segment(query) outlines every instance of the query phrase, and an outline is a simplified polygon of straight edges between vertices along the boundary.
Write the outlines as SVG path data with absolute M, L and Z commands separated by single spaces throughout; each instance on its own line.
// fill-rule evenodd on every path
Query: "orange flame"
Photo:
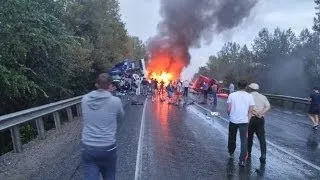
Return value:
M 147 68 L 147 77 L 150 79 L 155 79 L 159 82 L 164 81 L 165 85 L 168 85 L 170 81 L 175 81 L 180 78 L 180 75 L 182 71 L 185 66 L 185 61 L 180 57 L 179 56 L 173 57 L 167 52 L 157 52 L 156 54 L 152 54 L 152 56 L 148 63 Z
M 152 72 L 150 75 L 150 79 L 155 79 L 159 82 L 163 81 L 165 85 L 169 85 L 167 84 L 171 83 L 169 82 L 173 80 L 172 75 L 171 73 L 163 72 L 160 74 L 155 73 L 157 72 Z

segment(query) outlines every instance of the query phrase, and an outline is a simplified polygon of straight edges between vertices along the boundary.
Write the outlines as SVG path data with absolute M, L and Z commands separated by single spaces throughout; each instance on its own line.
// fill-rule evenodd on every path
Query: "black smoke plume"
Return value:
M 199 48 L 204 41 L 207 44 L 211 43 L 214 33 L 218 34 L 226 30 L 229 30 L 239 25 L 245 18 L 249 16 L 252 9 L 257 4 L 258 0 L 161 0 L 161 6 L 160 13 L 162 17 L 162 21 L 158 25 L 158 34 L 149 41 L 148 46 L 148 51 L 151 56 L 156 56 L 157 53 L 167 53 L 169 58 L 174 62 L 183 59 L 185 64 L 185 67 L 189 65 L 190 59 L 189 48 Z

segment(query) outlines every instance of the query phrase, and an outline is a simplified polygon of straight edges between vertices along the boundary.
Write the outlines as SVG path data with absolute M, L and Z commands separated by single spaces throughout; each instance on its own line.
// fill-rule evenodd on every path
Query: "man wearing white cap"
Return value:
M 270 107 L 270 104 L 267 98 L 263 95 L 257 92 L 259 89 L 259 85 L 255 83 L 251 83 L 248 87 L 250 92 L 254 99 L 255 104 L 254 109 L 252 113 L 253 114 L 249 123 L 248 132 L 248 159 L 252 158 L 251 157 L 251 153 L 253 142 L 253 138 L 254 132 L 257 136 L 260 144 L 261 155 L 260 160 L 261 164 L 265 164 L 266 162 L 266 147 L 265 132 L 264 123 L 265 125 L 264 118 L 265 114 L 269 111 Z

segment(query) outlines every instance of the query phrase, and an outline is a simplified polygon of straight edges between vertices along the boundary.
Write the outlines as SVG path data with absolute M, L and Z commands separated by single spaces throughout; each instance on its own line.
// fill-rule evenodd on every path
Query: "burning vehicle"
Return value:
M 210 88 L 213 84 L 216 84 L 218 87 L 218 92 L 221 87 L 219 83 L 216 79 L 207 77 L 202 75 L 200 75 L 197 79 L 196 78 L 192 84 L 192 89 L 196 92 L 200 92 L 201 90 L 201 88 L 204 82 L 206 82 Z

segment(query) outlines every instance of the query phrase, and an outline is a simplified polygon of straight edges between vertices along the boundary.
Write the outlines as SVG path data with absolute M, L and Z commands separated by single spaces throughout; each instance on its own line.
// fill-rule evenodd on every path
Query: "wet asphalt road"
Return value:
M 229 159 L 227 151 L 228 123 L 226 119 L 225 100 L 219 99 L 216 109 L 209 105 L 201 105 L 195 104 L 182 107 L 171 105 L 158 99 L 153 103 L 149 97 L 145 102 L 145 97 L 139 97 L 138 101 L 147 103 L 144 105 L 130 105 L 128 100 L 124 100 L 126 114 L 124 119 L 120 120 L 118 125 L 117 140 L 118 147 L 117 151 L 118 155 L 116 179 L 123 180 L 144 179 L 148 180 L 193 179 L 266 179 L 320 179 L 320 130 L 316 131 L 311 130 L 310 120 L 303 115 L 277 109 L 273 109 L 266 118 L 267 156 L 267 163 L 265 167 L 260 165 L 259 159 L 260 153 L 258 144 L 255 139 L 252 155 L 252 160 L 245 169 L 238 166 L 239 146 L 239 136 L 234 159 Z M 48 161 L 46 166 L 41 167 L 31 175 L 29 179 L 68 179 L 77 180 L 82 179 L 81 149 L 78 135 L 67 147 L 61 147 L 64 154 L 57 154 L 57 158 Z M 220 117 L 207 117 L 208 112 L 205 108 L 220 112 Z M 80 134 L 82 129 L 78 128 L 76 134 Z M 52 148 L 53 152 L 62 152 L 56 150 Z M 192 97 L 198 100 L 201 98 Z
M 310 121 L 304 116 L 293 113 L 281 111 L 276 109 L 272 110 L 266 118 L 267 150 L 267 163 L 265 167 L 260 165 L 259 158 L 260 154 L 259 147 L 256 140 L 253 149 L 252 156 L 252 160 L 245 169 L 238 166 L 239 146 L 239 137 L 234 159 L 229 159 L 227 150 L 228 123 L 226 120 L 225 101 L 219 100 L 218 108 L 214 109 L 208 105 L 202 105 L 203 107 L 212 109 L 220 112 L 222 116 L 209 118 L 205 115 L 207 111 L 197 105 L 189 105 L 185 107 L 179 107 L 171 105 L 165 102 L 147 100 L 145 112 L 144 131 L 140 144 L 141 148 L 141 158 L 138 167 L 137 179 L 320 179 L 320 148 L 319 144 L 320 140 L 320 134 L 310 129 Z

